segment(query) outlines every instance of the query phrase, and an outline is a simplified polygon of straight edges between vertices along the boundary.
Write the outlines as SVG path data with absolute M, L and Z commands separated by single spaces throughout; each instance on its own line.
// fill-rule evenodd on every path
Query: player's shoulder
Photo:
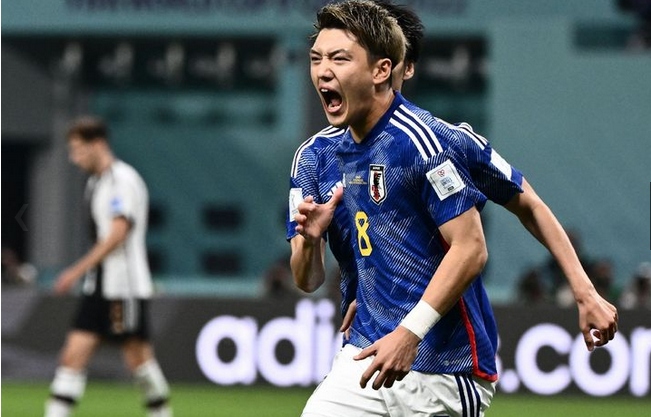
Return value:
M 403 132 L 402 137 L 405 146 L 420 154 L 423 160 L 428 160 L 447 151 L 465 153 L 470 147 L 483 149 L 488 146 L 488 141 L 473 130 L 472 126 L 465 122 L 454 124 L 433 115 L 428 111 L 407 101 L 397 108 L 392 119 L 393 125 Z
M 445 121 L 435 116 L 429 111 L 405 100 L 396 110 L 393 115 L 394 124 L 396 124 L 410 136 L 412 135 L 423 136 L 423 135 L 436 136 L 436 138 L 444 138 L 448 136 L 452 136 L 454 132 L 451 125 Z
M 308 149 L 319 149 L 337 143 L 345 133 L 345 129 L 332 126 L 328 126 L 313 135 L 301 144 L 297 149 L 297 153 L 303 150 Z
M 332 126 L 328 126 L 310 137 L 297 148 L 294 155 L 294 165 L 303 158 L 309 155 L 316 155 L 324 149 L 338 144 L 345 132 L 345 129 L 339 128 Z
M 118 159 L 119 160 L 115 160 L 111 167 L 111 171 L 113 175 L 118 176 L 139 176 L 139 174 L 135 168 L 131 165 L 122 160 Z
M 435 116 L 427 110 L 422 108 L 411 102 L 404 100 L 403 104 L 397 109 L 397 113 L 406 115 L 414 119 L 418 119 L 420 123 L 428 126 L 434 134 L 444 139 L 457 140 L 460 138 L 469 139 L 479 138 L 484 143 L 488 142 L 485 138 L 478 134 L 469 123 L 465 122 L 453 123 L 447 121 L 442 118 Z
M 442 127 L 447 133 L 451 142 L 458 144 L 464 148 L 477 148 L 481 149 L 490 148 L 490 143 L 485 137 L 476 132 L 470 124 L 466 122 L 461 122 L 452 124 L 442 120 L 441 119 Z
M 447 133 L 439 120 L 428 111 L 405 100 L 404 102 L 397 107 L 391 117 L 390 124 L 393 125 L 393 135 L 404 149 L 419 153 L 425 161 L 444 151 L 447 141 Z
M 117 160 L 112 164 L 110 172 L 113 180 L 118 182 L 127 183 L 131 183 L 139 185 L 144 185 L 144 181 L 142 177 L 138 171 L 131 165 L 121 160 Z

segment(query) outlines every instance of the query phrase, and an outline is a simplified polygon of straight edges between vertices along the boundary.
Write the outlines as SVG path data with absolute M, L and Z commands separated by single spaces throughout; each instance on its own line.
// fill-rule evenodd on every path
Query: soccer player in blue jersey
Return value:
M 379 371 L 372 387 L 385 390 L 399 380 L 394 389 L 380 395 L 356 390 L 350 383 L 350 349 L 344 349 L 336 361 L 333 371 L 308 403 L 304 415 L 313 415 L 314 410 L 329 410 L 333 416 L 368 411 L 383 415 L 390 409 L 410 414 L 423 405 L 404 397 L 404 390 L 423 389 L 435 399 L 427 410 L 453 415 L 484 409 L 492 396 L 492 386 L 484 382 L 496 379 L 493 360 L 496 336 L 492 313 L 478 277 L 485 251 L 477 210 L 483 205 L 484 198 L 471 181 L 472 162 L 481 162 L 488 154 L 503 176 L 522 184 L 521 176 L 491 151 L 487 142 L 466 126 L 451 126 L 433 117 L 386 89 L 379 76 L 386 76 L 386 64 L 399 61 L 378 53 L 376 40 L 381 30 L 364 37 L 367 21 L 358 26 L 353 16 L 368 16 L 359 12 L 365 3 L 351 2 L 341 8 L 357 11 L 347 15 L 336 8 L 326 9 L 319 15 L 319 32 L 311 54 L 313 80 L 321 93 L 328 118 L 336 126 L 349 126 L 339 152 L 346 188 L 346 206 L 353 214 L 356 227 L 360 309 L 352 330 L 351 344 L 365 349 L 354 359 L 361 360 L 371 355 L 376 355 L 360 379 L 363 386 Z M 337 191 L 330 203 L 320 206 L 308 198 L 298 206 L 297 229 L 305 238 L 304 246 L 317 246 L 327 222 L 314 214 L 321 210 L 332 213 L 341 193 Z M 475 181 L 490 190 L 496 180 L 488 175 Z M 423 340 L 412 366 L 415 349 L 410 338 L 415 334 Z M 373 51 L 365 67 L 359 59 L 360 49 Z M 510 203 L 511 192 L 495 198 Z M 616 329 L 602 329 L 601 344 L 608 340 L 605 333 Z M 456 396 L 446 396 L 443 391 L 454 391 L 458 387 Z M 410 367 L 415 371 L 402 381 Z M 544 238 L 550 234 L 536 230 Z
M 420 410 L 430 415 L 449 415 L 478 414 L 489 405 L 494 391 L 496 326 L 479 276 L 486 260 L 487 253 L 478 210 L 486 199 L 472 183 L 463 151 L 450 128 L 401 98 L 391 87 L 391 74 L 394 64 L 404 61 L 405 39 L 396 21 L 385 9 L 369 2 L 350 1 L 324 7 L 319 13 L 315 42 L 310 52 L 312 81 L 320 94 L 328 120 L 334 127 L 348 127 L 337 149 L 337 163 L 342 174 L 347 222 L 355 225 L 353 243 L 358 283 L 356 317 L 351 329 L 350 341 L 337 356 L 331 372 L 306 404 L 304 415 L 412 415 Z M 316 248 L 320 246 L 323 219 L 303 214 L 299 207 L 297 231 Z M 341 200 L 342 188 L 337 188 L 331 201 Z M 371 380 L 374 390 L 363 389 Z
M 581 265 L 571 243 L 562 227 L 547 205 L 539 197 L 520 172 L 503 159 L 485 138 L 475 133 L 467 123 L 457 125 L 469 159 L 471 178 L 479 190 L 490 200 L 506 208 L 518 217 L 523 226 L 549 250 L 563 270 L 575 297 L 579 312 L 579 325 L 589 351 L 594 348 L 594 339 L 590 333 L 591 329 L 610 328 L 617 319 L 615 307 L 598 294 Z M 290 180 L 292 210 L 287 223 L 287 238 L 292 244 L 292 265 L 297 276 L 320 276 L 322 282 L 324 275 L 322 259 L 311 264 L 302 256 L 303 238 L 295 232 L 296 225 L 293 216 L 297 211 L 296 206 L 306 197 L 319 204 L 329 201 L 335 186 L 341 183 L 341 175 L 333 161 L 335 157 L 334 150 L 346 129 L 329 126 L 306 141 L 297 150 L 293 162 Z M 374 0 L 396 18 L 408 42 L 405 60 L 393 70 L 392 84 L 395 90 L 401 91 L 403 82 L 413 77 L 423 36 L 423 26 L 417 15 L 407 7 L 396 5 L 383 0 Z M 340 221 L 335 221 L 328 229 L 330 248 L 338 262 L 341 271 L 342 313 L 345 317 L 341 330 L 347 329 L 352 320 L 355 308 L 354 295 L 356 284 L 352 253 L 346 240 L 350 235 L 350 228 Z M 301 281 L 311 283 L 305 289 L 311 292 L 317 287 L 318 280 L 305 279 Z M 335 217 L 341 220 L 344 209 L 338 206 Z
M 299 277 L 304 290 L 311 292 L 318 288 L 325 280 L 324 258 L 325 250 L 325 236 L 314 253 L 308 245 L 309 255 L 303 251 L 305 242 L 303 236 L 297 233 L 294 216 L 297 212 L 296 206 L 309 196 L 315 203 L 322 204 L 330 200 L 335 189 L 342 185 L 340 172 L 336 160 L 335 151 L 346 129 L 328 126 L 300 145 L 295 154 L 290 174 L 290 211 L 287 221 L 287 238 L 290 242 L 292 251 L 291 264 L 295 276 Z M 340 273 L 341 305 L 342 318 L 352 303 L 353 307 L 345 323 L 349 323 L 354 312 L 356 284 L 356 269 L 351 244 L 351 234 L 352 224 L 347 224 L 344 206 L 337 206 L 332 224 L 328 228 L 327 235 L 329 247 L 338 264 Z M 403 81 L 411 78 L 414 74 L 415 63 L 419 60 L 420 47 L 423 36 L 423 26 L 417 15 L 406 7 L 394 5 L 382 0 L 374 1 L 389 11 L 392 16 L 396 18 L 408 42 L 404 61 L 394 68 L 394 88 L 400 90 Z

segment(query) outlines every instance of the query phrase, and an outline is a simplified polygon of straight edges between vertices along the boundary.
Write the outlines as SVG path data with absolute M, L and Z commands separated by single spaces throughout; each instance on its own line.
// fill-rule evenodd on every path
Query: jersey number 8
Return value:
M 360 211 L 356 213 L 355 218 L 355 222 L 357 231 L 358 239 L 358 245 L 360 252 L 362 256 L 370 256 L 372 250 L 372 246 L 368 235 L 367 230 L 369 226 L 368 217 L 365 213 Z

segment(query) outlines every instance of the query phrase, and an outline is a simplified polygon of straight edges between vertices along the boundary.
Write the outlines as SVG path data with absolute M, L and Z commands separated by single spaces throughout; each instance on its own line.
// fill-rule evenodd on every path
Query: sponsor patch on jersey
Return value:
M 303 201 L 302 188 L 291 188 L 289 195 L 289 217 L 292 222 L 296 214 L 298 214 L 298 205 Z
M 124 212 L 124 204 L 121 198 L 117 196 L 116 196 L 111 199 L 110 203 L 111 211 L 114 214 L 120 214 Z
M 379 204 L 386 199 L 385 169 L 384 165 L 371 164 L 369 167 L 369 178 L 368 182 L 369 186 L 369 192 L 371 199 L 377 204 Z
M 427 173 L 427 177 L 440 199 L 443 200 L 461 190 L 466 186 L 453 163 L 449 159 Z

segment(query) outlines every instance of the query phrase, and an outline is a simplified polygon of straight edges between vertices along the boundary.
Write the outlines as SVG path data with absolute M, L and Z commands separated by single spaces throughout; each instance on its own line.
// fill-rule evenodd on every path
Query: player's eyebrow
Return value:
M 324 56 L 330 58 L 340 53 L 348 54 L 348 50 L 344 48 L 337 49 L 333 51 L 323 54 L 320 52 L 312 48 L 311 50 L 310 48 L 310 54 L 313 55 Z

